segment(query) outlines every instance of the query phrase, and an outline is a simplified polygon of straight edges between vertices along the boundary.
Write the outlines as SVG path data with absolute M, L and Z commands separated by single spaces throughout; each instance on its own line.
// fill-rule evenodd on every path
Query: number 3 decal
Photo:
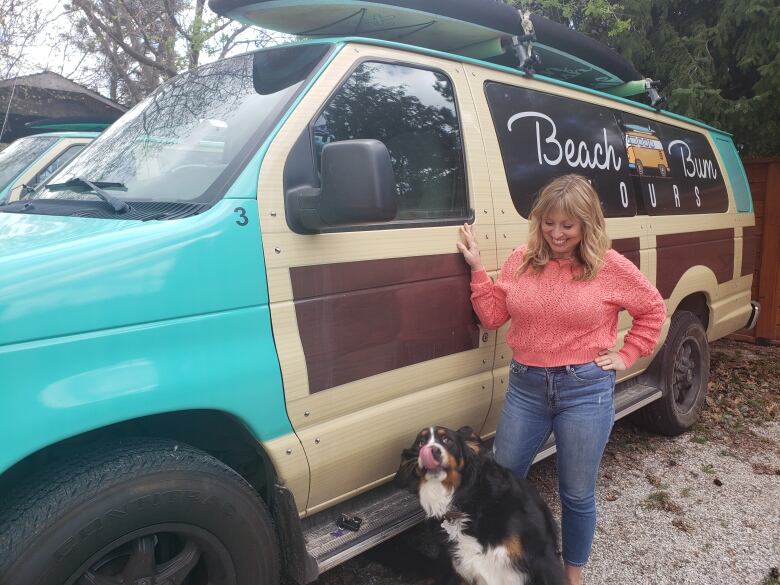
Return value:
M 237 207 L 233 211 L 239 214 L 239 219 L 235 222 L 240 226 L 246 226 L 249 222 L 245 209 L 241 207 Z

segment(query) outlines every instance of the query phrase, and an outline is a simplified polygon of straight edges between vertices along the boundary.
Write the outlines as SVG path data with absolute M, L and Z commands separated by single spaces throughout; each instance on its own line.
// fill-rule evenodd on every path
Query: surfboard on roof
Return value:
M 407 44 L 485 60 L 500 60 L 512 38 L 523 35 L 522 19 L 518 9 L 497 0 L 209 0 L 210 8 L 217 13 L 245 23 L 276 31 L 309 38 L 323 38 L 353 36 L 401 42 Z M 536 37 L 532 45 L 541 62 L 533 67 L 536 73 L 599 90 L 609 90 L 643 78 L 629 61 L 598 41 L 538 15 L 530 15 Z

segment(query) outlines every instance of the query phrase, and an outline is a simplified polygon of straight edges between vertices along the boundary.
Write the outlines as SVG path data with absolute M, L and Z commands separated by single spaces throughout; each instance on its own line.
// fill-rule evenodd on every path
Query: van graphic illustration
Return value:
M 631 124 L 625 124 L 625 145 L 629 163 L 629 169 L 633 170 L 638 176 L 643 176 L 650 171 L 656 171 L 662 177 L 669 176 L 670 168 L 664 152 L 663 144 L 656 136 L 654 131 L 649 127 Z

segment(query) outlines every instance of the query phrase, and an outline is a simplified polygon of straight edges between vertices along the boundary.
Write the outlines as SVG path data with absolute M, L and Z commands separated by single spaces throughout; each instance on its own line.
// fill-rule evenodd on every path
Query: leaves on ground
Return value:
M 718 440 L 729 445 L 737 445 L 751 449 L 769 448 L 775 446 L 749 429 L 749 425 L 757 425 L 780 420 L 780 347 L 761 346 L 728 340 L 720 340 L 710 345 L 711 355 L 710 380 L 706 402 L 700 421 L 694 428 L 693 442 L 704 442 L 708 440 Z

